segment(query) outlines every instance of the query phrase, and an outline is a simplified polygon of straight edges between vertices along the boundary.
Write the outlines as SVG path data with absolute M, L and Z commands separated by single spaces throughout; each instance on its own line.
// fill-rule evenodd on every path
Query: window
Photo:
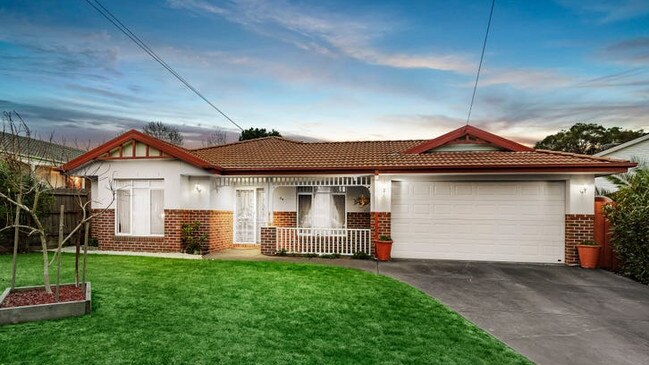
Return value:
M 116 180 L 116 234 L 122 235 L 146 236 L 151 235 L 164 235 L 164 199 L 163 180 Z
M 309 228 L 344 228 L 346 224 L 346 208 L 344 187 L 300 187 L 298 190 L 298 227 Z

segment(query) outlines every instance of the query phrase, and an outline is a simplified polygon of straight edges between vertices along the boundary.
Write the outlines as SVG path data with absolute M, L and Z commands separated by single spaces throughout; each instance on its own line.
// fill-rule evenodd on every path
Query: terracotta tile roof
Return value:
M 261 173 L 275 171 L 307 171 L 315 173 L 319 171 L 398 172 L 475 170 L 510 171 L 580 171 L 619 172 L 635 165 L 627 161 L 543 150 L 515 151 L 486 151 L 410 153 L 405 152 L 428 142 L 423 140 L 335 142 L 299 142 L 277 137 L 268 137 L 219 146 L 188 151 L 204 160 L 223 169 L 223 173 Z

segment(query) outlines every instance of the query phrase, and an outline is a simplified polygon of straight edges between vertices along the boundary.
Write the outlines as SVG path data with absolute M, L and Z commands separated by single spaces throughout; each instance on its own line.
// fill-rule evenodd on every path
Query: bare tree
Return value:
M 13 223 L 0 230 L 21 229 L 27 233 L 28 237 L 37 236 L 41 244 L 43 259 L 43 280 L 46 292 L 52 293 L 50 281 L 49 268 L 57 257 L 57 301 L 60 281 L 60 260 L 62 247 L 90 221 L 95 217 L 101 214 L 113 204 L 115 194 L 113 190 L 112 199 L 105 209 L 94 212 L 90 211 L 90 201 L 82 200 L 82 194 L 78 189 L 77 202 L 81 209 L 82 217 L 75 227 L 65 236 L 61 230 L 59 234 L 59 241 L 52 262 L 48 258 L 47 236 L 48 232 L 42 223 L 40 215 L 40 206 L 43 199 L 55 189 L 47 180 L 43 180 L 38 177 L 35 170 L 23 156 L 22 144 L 24 144 L 24 137 L 28 137 L 32 134 L 23 119 L 15 112 L 3 112 L 3 133 L 0 142 L 0 161 L 5 175 L 4 188 L 0 190 L 0 199 L 14 209 L 16 215 Z M 51 151 L 35 151 L 34 148 L 39 148 L 37 143 L 30 147 L 29 154 L 38 156 L 41 161 L 49 158 L 53 166 L 61 159 L 50 155 Z M 12 283 L 15 283 L 15 271 L 17 251 L 16 247 L 18 238 L 14 235 L 14 254 L 12 270 Z M 30 219 L 21 222 L 21 213 Z M 95 167 L 94 176 L 99 175 L 99 167 Z
M 166 141 L 175 145 L 182 146 L 184 139 L 178 128 L 164 124 L 163 122 L 157 121 L 153 121 L 146 124 L 143 129 L 143 132 L 156 138 Z
M 226 143 L 227 139 L 227 133 L 224 129 L 220 128 L 216 128 L 216 129 L 206 136 L 202 143 L 202 147 L 209 147 L 221 145 Z

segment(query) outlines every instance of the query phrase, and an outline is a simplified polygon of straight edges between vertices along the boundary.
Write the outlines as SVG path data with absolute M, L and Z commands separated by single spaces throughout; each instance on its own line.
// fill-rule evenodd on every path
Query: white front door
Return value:
M 394 241 L 392 256 L 399 258 L 414 258 L 557 263 L 564 261 L 564 222 L 565 186 L 563 182 L 551 181 L 465 182 L 431 182 L 414 181 L 410 182 L 394 182 L 392 186 L 392 237 Z
M 235 243 L 255 243 L 256 229 L 256 208 L 255 189 L 237 189 L 235 201 L 236 201 L 236 210 L 234 239 Z
M 261 227 L 265 225 L 266 219 L 266 214 L 265 193 L 264 189 L 258 188 L 244 188 L 236 190 L 236 210 L 234 239 L 235 243 L 259 243 L 260 231 Z

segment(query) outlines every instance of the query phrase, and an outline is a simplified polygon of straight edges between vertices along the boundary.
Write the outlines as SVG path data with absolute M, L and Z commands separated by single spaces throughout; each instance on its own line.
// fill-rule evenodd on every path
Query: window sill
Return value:
M 164 241 L 164 235 L 148 235 L 144 236 L 122 235 L 115 235 L 114 237 L 115 241 L 160 241 L 160 242 Z

